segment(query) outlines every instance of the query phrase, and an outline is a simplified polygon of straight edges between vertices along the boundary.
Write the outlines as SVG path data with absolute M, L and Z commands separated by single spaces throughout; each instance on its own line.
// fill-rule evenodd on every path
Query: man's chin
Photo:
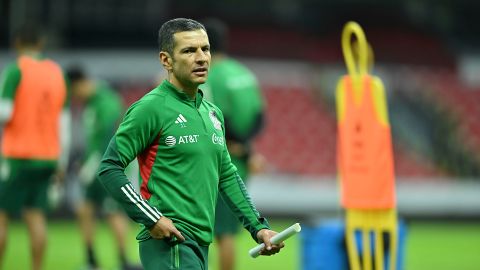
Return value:
M 207 77 L 203 77 L 201 78 L 197 78 L 195 81 L 195 83 L 199 84 L 203 84 L 207 81 Z

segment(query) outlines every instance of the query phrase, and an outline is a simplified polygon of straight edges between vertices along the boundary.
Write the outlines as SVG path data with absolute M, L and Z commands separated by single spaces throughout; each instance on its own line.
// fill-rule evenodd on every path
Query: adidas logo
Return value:
M 181 114 L 180 113 L 175 122 L 177 124 L 181 124 L 179 125 L 183 128 L 187 126 L 185 124 L 187 121 L 183 115 Z

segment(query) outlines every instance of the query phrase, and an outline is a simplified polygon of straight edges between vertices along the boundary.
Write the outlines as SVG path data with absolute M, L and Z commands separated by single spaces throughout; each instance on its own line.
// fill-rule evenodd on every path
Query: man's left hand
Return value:
M 277 234 L 277 232 L 270 230 L 267 229 L 263 229 L 257 232 L 257 239 L 258 239 L 260 243 L 264 243 L 265 247 L 260 251 L 260 255 L 268 256 L 273 255 L 277 253 L 285 246 L 283 242 L 282 242 L 278 244 L 272 244 L 271 242 L 271 238 Z

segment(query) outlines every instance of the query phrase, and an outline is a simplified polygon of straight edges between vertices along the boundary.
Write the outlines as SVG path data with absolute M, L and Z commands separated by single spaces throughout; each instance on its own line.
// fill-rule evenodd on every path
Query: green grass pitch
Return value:
M 476 223 L 409 223 L 408 229 L 405 270 L 418 270 L 433 269 L 440 270 L 454 269 L 471 270 L 480 269 L 480 224 Z M 84 251 L 78 226 L 73 221 L 52 221 L 49 225 L 49 233 L 48 248 L 45 260 L 45 269 L 79 270 L 85 265 Z M 247 232 L 242 232 L 237 238 L 237 270 L 271 269 L 294 270 L 301 269 L 301 245 L 300 238 L 296 236 L 286 241 L 286 247 L 281 253 L 274 256 L 253 259 L 248 256 L 248 250 L 255 245 Z M 22 223 L 16 222 L 10 224 L 9 239 L 6 253 L 4 259 L 3 269 L 30 269 L 30 261 L 28 235 L 26 228 Z M 105 223 L 99 223 L 95 246 L 103 269 L 117 269 L 116 250 L 112 237 Z M 138 263 L 138 246 L 135 240 L 137 227 L 132 224 L 128 246 L 130 259 Z M 294 221 L 284 220 L 273 220 L 272 225 L 274 230 L 280 231 L 294 223 Z M 210 249 L 210 270 L 216 270 L 216 248 L 213 244 Z

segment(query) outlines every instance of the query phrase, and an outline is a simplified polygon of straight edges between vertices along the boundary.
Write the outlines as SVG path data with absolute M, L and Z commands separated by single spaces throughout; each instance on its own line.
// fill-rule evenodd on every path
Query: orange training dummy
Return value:
M 373 65 L 373 51 L 369 47 L 362 28 L 356 22 L 348 22 L 344 28 L 342 35 L 342 47 L 349 75 L 343 76 L 338 83 L 336 93 L 336 100 L 338 124 L 337 157 L 339 177 L 341 188 L 341 202 L 346 211 L 346 230 L 347 246 L 351 270 L 360 269 L 360 262 L 354 236 L 355 230 L 362 230 L 363 270 L 368 270 L 372 269 L 370 246 L 370 232 L 375 232 L 375 261 L 376 269 L 384 269 L 382 232 L 388 232 L 390 236 L 391 250 L 390 270 L 395 269 L 396 264 L 397 232 L 395 185 L 391 131 L 389 125 L 385 92 L 383 84 L 379 78 L 368 73 Z M 352 47 L 351 35 L 356 37 L 356 46 Z

